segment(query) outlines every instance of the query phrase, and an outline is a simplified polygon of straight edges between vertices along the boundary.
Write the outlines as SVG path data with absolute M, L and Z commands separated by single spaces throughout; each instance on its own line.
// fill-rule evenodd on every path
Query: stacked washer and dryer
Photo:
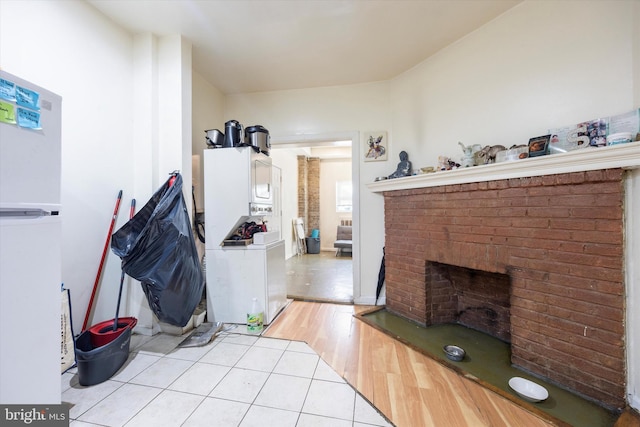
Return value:
M 231 144 L 225 143 L 221 146 L 207 142 L 211 148 L 204 152 L 205 247 L 206 267 L 207 311 L 209 322 L 245 323 L 254 297 L 264 309 L 264 323 L 269 325 L 286 304 L 285 259 L 284 242 L 281 237 L 279 229 L 269 231 L 269 219 L 274 215 L 274 198 L 279 197 L 279 180 L 273 180 L 273 168 L 269 152 L 268 131 L 261 126 L 246 129 L 244 143 L 239 143 L 236 136 Z M 245 238 L 237 231 L 247 224 L 266 222 L 267 231 L 253 234 L 251 238 Z

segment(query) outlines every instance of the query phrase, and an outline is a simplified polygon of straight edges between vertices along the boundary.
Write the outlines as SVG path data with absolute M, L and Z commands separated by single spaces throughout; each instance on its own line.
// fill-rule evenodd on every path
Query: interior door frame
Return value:
M 352 218 L 353 222 L 352 231 L 353 242 L 352 251 L 353 291 L 353 298 L 355 302 L 361 298 L 361 267 L 360 244 L 360 135 L 359 131 L 346 131 L 342 132 L 298 135 L 272 136 L 271 139 L 272 148 L 276 145 L 280 148 L 318 147 L 331 145 L 335 141 L 351 140 L 352 166 L 352 176 L 353 192 L 352 199 L 353 207 Z

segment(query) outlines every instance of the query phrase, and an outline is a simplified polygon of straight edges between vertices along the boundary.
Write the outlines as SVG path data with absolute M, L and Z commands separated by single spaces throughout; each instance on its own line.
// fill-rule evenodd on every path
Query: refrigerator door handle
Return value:
M 2 208 L 0 211 L 0 218 L 23 219 L 34 219 L 54 215 L 58 215 L 58 211 L 50 211 L 42 209 L 36 208 Z

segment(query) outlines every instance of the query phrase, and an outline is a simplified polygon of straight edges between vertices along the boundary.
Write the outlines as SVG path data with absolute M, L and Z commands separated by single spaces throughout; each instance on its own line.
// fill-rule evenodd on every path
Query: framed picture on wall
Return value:
M 379 131 L 377 132 L 363 132 L 364 150 L 364 161 L 387 161 L 388 146 L 387 131 Z

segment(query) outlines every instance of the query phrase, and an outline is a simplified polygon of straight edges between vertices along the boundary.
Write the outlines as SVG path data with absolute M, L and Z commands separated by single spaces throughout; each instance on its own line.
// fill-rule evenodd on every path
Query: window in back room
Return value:
M 352 181 L 337 181 L 336 184 L 336 212 L 352 212 Z

